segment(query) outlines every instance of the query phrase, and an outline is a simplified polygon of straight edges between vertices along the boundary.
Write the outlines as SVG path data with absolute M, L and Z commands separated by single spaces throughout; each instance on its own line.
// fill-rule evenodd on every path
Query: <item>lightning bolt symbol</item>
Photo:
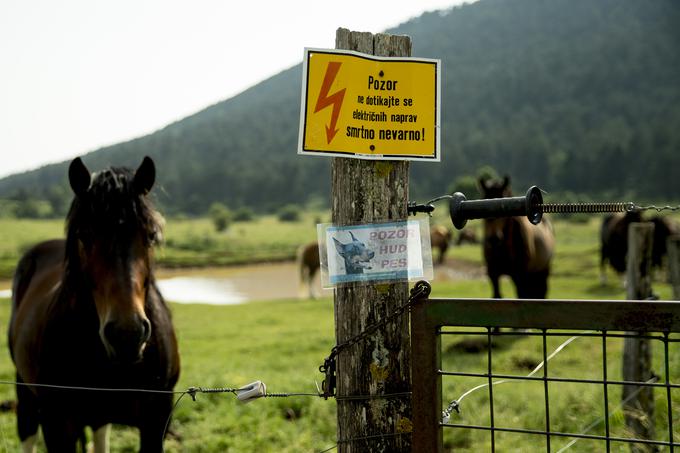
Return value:
M 330 122 L 325 128 L 326 129 L 327 143 L 331 142 L 338 131 L 336 126 L 346 89 L 346 87 L 329 96 L 328 94 L 340 68 L 341 62 L 329 62 L 327 68 L 315 108 L 314 113 L 318 112 L 329 106 L 333 106 Z

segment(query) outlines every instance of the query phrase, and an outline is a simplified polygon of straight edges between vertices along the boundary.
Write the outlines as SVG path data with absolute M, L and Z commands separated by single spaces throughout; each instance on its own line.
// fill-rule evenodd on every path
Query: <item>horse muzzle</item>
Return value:
M 123 363 L 133 363 L 141 360 L 146 344 L 151 335 L 151 324 L 147 318 L 136 315 L 131 320 L 109 320 L 103 327 L 100 332 L 100 336 L 111 359 Z

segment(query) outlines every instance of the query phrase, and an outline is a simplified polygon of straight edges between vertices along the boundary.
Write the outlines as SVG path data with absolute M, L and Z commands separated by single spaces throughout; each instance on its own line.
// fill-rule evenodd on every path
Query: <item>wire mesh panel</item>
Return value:
M 680 416 L 674 402 L 680 402 L 680 334 L 680 302 L 606 301 L 443 299 L 424 299 L 412 308 L 414 451 L 480 451 L 615 452 L 680 451 L 680 433 L 674 432 L 674 423 Z M 649 353 L 652 371 L 634 380 L 625 380 L 622 373 L 625 344 L 639 345 Z

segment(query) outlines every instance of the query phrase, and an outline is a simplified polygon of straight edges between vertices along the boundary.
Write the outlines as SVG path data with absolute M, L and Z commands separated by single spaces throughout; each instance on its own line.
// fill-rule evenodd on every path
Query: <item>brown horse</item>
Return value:
M 431 228 L 430 236 L 431 246 L 433 250 L 438 248 L 439 252 L 437 260 L 438 264 L 442 264 L 445 259 L 445 255 L 448 249 L 452 236 L 451 230 L 443 225 L 438 225 Z
M 546 297 L 550 267 L 554 246 L 554 233 L 548 220 L 544 217 L 540 224 L 532 225 L 526 217 L 486 218 L 484 224 L 483 250 L 487 268 L 487 274 L 493 286 L 493 298 L 501 298 L 499 279 L 501 275 L 508 275 L 513 281 L 518 298 L 542 299 Z M 510 180 L 507 175 L 501 182 L 480 178 L 479 182 L 484 198 L 497 198 L 511 196 Z
M 606 284 L 606 267 L 607 261 L 617 273 L 621 274 L 626 271 L 626 263 L 628 240 L 628 227 L 635 222 L 651 222 L 654 226 L 652 253 L 652 265 L 658 268 L 662 266 L 666 252 L 667 240 L 669 236 L 680 233 L 680 226 L 667 217 L 655 216 L 647 220 L 643 219 L 641 211 L 631 211 L 624 213 L 612 214 L 604 217 L 600 231 L 600 279 L 602 284 Z
M 316 298 L 313 282 L 314 278 L 320 267 L 319 248 L 317 242 L 312 242 L 299 247 L 297 253 L 297 263 L 300 274 L 300 280 L 301 294 L 306 289 L 308 293 L 308 297 L 312 299 Z
M 110 168 L 92 176 L 78 157 L 69 166 L 69 182 L 75 194 L 67 219 L 66 239 L 47 241 L 33 247 L 20 260 L 13 280 L 12 311 L 9 329 L 10 352 L 16 367 L 17 417 L 19 434 L 24 451 L 34 451 L 38 429 L 41 425 L 47 450 L 51 452 L 74 452 L 87 426 L 93 429 L 96 451 L 108 451 L 108 428 L 111 422 L 139 427 L 141 452 L 159 452 L 163 450 L 163 440 L 173 403 L 172 390 L 179 376 L 179 355 L 169 310 L 156 285 L 153 272 L 153 247 L 161 239 L 162 219 L 146 197 L 155 182 L 155 165 L 147 156 L 135 173 L 127 169 Z

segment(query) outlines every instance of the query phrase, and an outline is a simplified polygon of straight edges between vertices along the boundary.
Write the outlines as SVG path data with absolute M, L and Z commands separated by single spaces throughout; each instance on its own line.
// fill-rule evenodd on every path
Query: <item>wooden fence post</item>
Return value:
M 649 298 L 652 294 L 651 282 L 652 278 L 651 268 L 654 226 L 651 222 L 636 223 L 630 223 L 628 231 L 627 278 L 627 300 L 643 300 Z M 634 385 L 624 385 L 622 395 L 623 407 L 626 424 L 635 438 L 646 439 L 654 439 L 654 409 L 653 388 Z M 653 375 L 651 367 L 651 346 L 648 339 L 626 338 L 624 342 L 623 371 L 623 381 L 631 381 L 644 382 L 650 380 Z M 643 444 L 631 444 L 631 453 L 646 453 L 656 451 L 656 447 Z
M 411 452 L 410 364 L 410 341 L 408 315 L 404 315 L 367 338 L 338 353 L 337 362 L 337 426 L 338 452 L 364 452 L 368 451 Z M 407 220 L 407 207 L 409 161 L 377 161 L 342 158 L 334 158 L 332 162 L 332 222 L 337 225 Z M 366 327 L 383 319 L 405 303 L 408 298 L 408 282 L 386 284 L 343 284 L 335 289 L 335 302 L 336 344 L 341 344 L 361 333 Z M 410 37 L 354 32 L 339 27 L 336 33 L 336 48 L 381 56 L 411 56 Z
M 673 298 L 676 300 L 680 300 L 680 235 L 672 235 L 667 240 L 668 259 L 669 267 L 669 278 L 673 291 Z

